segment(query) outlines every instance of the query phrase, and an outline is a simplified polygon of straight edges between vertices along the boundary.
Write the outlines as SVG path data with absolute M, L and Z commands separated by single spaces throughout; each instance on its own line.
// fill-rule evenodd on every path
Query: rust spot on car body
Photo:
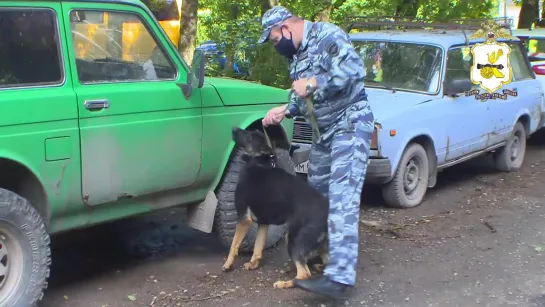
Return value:
M 374 127 L 377 131 L 377 137 L 376 141 L 377 145 L 377 153 L 378 157 L 382 157 L 381 151 L 381 147 L 380 140 L 378 137 L 378 135 L 382 129 L 382 125 L 378 122 L 375 122 L 374 125 Z
M 64 178 L 65 171 L 67 166 L 67 163 L 64 163 L 61 168 L 60 174 L 58 179 L 55 185 L 57 195 L 58 194 L 59 194 L 61 190 L 62 182 Z
M 449 159 L 448 158 L 450 151 L 450 138 L 448 135 L 447 137 L 446 150 L 445 157 L 445 161 Z
M 539 124 L 538 129 L 540 128 L 543 122 L 543 117 L 542 119 L 543 111 L 541 104 L 538 104 L 535 109 L 534 109 L 530 112 L 530 116 L 532 119 L 533 120 Z

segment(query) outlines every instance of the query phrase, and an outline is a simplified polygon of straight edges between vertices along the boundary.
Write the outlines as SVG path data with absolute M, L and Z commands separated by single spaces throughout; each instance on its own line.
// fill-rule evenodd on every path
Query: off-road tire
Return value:
M 2 269 L 9 268 L 8 272 L 0 282 L 0 306 L 19 307 L 25 307 L 34 306 L 42 299 L 44 291 L 47 287 L 47 281 L 49 277 L 51 260 L 50 239 L 41 216 L 31 205 L 27 200 L 12 192 L 4 189 L 0 189 L 0 243 L 2 247 L 0 251 L 0 265 Z
M 420 205 L 427 191 L 429 175 L 429 165 L 426 151 L 419 143 L 411 143 L 406 148 L 401 158 L 394 178 L 389 182 L 382 186 L 382 194 L 385 201 L 389 207 L 402 209 L 415 207 Z M 414 197 L 409 197 L 405 191 L 406 177 L 406 173 L 410 160 L 419 161 L 418 181 L 415 188 L 415 193 Z
M 526 149 L 527 136 L 526 135 L 526 130 L 524 126 L 521 122 L 517 122 L 514 127 L 509 138 L 504 146 L 496 151 L 493 155 L 494 161 L 495 166 L 497 170 L 504 172 L 509 172 L 518 170 L 523 165 Z M 514 151 L 514 146 L 517 147 L 516 158 L 512 160 L 513 149 Z
M 220 240 L 223 245 L 227 247 L 231 245 L 235 232 L 236 225 L 238 221 L 234 200 L 234 196 L 240 172 L 246 164 L 242 157 L 242 153 L 239 149 L 235 148 L 228 166 L 225 172 L 221 183 L 216 193 L 218 201 L 214 223 L 214 228 L 217 232 Z M 295 166 L 289 154 L 288 150 L 276 148 L 277 165 L 291 174 L 295 175 Z M 269 248 L 278 242 L 284 235 L 286 231 L 286 225 L 270 225 L 268 229 L 267 239 L 265 248 Z M 257 232 L 257 224 L 253 223 L 239 249 L 242 253 L 252 251 Z

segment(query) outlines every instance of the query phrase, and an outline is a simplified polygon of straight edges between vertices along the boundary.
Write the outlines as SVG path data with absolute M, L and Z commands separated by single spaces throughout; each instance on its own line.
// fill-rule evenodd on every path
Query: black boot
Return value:
M 316 279 L 301 280 L 295 279 L 294 282 L 295 287 L 297 287 L 306 291 L 326 296 L 332 299 L 343 299 L 346 291 L 350 286 L 332 281 L 326 276 L 322 276 Z

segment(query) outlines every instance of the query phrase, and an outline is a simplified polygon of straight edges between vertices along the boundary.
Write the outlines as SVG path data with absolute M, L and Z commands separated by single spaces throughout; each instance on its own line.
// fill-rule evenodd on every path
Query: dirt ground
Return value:
M 492 306 L 545 307 L 545 240 L 545 136 L 538 136 L 529 146 L 522 171 L 508 174 L 496 173 L 490 167 L 486 157 L 447 170 L 440 174 L 437 187 L 429 190 L 422 206 L 407 210 L 394 210 L 384 207 L 380 194 L 372 187 L 365 187 L 361 219 L 379 222 L 381 229 L 361 224 L 358 282 L 349 300 L 333 303 L 296 289 L 280 290 L 271 288 L 274 281 L 293 277 L 295 273 L 288 264 L 286 252 L 282 243 L 266 252 L 260 269 L 248 273 L 239 268 L 233 272 L 223 274 L 221 266 L 227 252 L 213 236 L 189 229 L 184 224 L 183 210 L 177 209 L 53 237 L 53 259 L 52 276 L 42 306 L 51 307 L 180 306 L 353 306 L 406 306 L 419 307 L 432 306 L 451 307 Z M 240 267 L 251 255 L 244 255 L 236 263 Z

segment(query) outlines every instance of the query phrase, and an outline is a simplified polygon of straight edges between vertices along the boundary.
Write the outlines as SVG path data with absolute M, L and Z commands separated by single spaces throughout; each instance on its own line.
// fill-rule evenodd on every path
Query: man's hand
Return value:
M 314 77 L 310 78 L 304 78 L 297 80 L 292 83 L 292 88 L 298 96 L 303 97 L 303 98 L 307 97 L 309 93 L 307 91 L 307 84 L 309 83 L 311 84 L 313 89 L 315 89 L 317 85 L 316 79 Z
M 278 125 L 283 120 L 286 115 L 287 110 L 285 105 L 282 106 L 276 107 L 275 107 L 268 111 L 266 116 L 265 117 L 262 121 L 263 126 L 268 127 L 266 126 L 273 125 Z

